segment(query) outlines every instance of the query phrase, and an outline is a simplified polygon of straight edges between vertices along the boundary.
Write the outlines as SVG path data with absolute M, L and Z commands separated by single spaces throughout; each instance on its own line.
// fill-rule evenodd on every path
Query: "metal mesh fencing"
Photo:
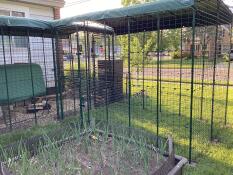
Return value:
M 6 91 L 7 103 L 0 103 L 2 114 L 0 120 L 0 129 L 19 127 L 21 122 L 27 126 L 27 121 L 32 121 L 36 124 L 41 121 L 48 121 L 54 118 L 60 120 L 72 117 L 79 118 L 82 124 L 90 123 L 94 120 L 103 120 L 107 123 L 117 123 L 129 127 L 129 134 L 134 127 L 153 133 L 156 137 L 156 143 L 160 144 L 159 138 L 171 135 L 174 139 L 176 146 L 176 152 L 189 158 L 190 161 L 198 158 L 200 149 L 211 141 L 216 141 L 220 140 L 222 130 L 232 123 L 232 98 L 233 88 L 231 52 L 232 27 L 229 14 L 225 12 L 219 1 L 198 1 L 195 7 L 134 16 L 127 16 L 118 21 L 106 19 L 97 21 L 102 30 L 93 31 L 93 21 L 85 20 L 79 23 L 82 27 L 74 26 L 52 31 L 50 36 L 44 36 L 42 31 L 39 36 L 31 36 L 29 30 L 20 36 L 15 36 L 5 28 L 1 27 L 0 64 L 0 69 L 6 75 L 0 77 L 1 85 Z M 9 83 L 15 83 L 9 79 L 7 65 L 15 65 L 16 69 L 22 63 L 28 65 L 28 80 L 19 77 L 19 81 L 29 82 L 29 95 L 24 97 L 19 93 L 20 100 L 11 99 L 12 93 L 9 89 Z M 41 94 L 37 94 L 35 86 L 37 81 L 36 76 L 42 77 L 45 89 Z M 33 64 L 39 65 L 41 73 L 34 74 Z M 109 32 L 108 27 L 114 26 L 114 32 Z M 15 89 L 20 88 L 16 83 Z

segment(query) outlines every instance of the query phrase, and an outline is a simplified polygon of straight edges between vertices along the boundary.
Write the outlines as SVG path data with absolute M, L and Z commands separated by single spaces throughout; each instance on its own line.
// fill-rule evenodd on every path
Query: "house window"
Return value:
M 8 10 L 0 9 L 0 16 L 8 16 L 21 17 L 25 17 L 25 12 L 14 11 Z
M 225 29 L 221 29 L 219 32 L 219 37 L 225 37 L 226 32 Z
M 225 37 L 225 29 L 223 29 L 222 33 L 222 37 Z
M 0 8 L 0 16 L 10 16 L 10 11 L 6 10 L 1 10 Z
M 27 38 L 25 37 L 17 36 L 13 36 L 12 39 L 14 46 L 18 48 L 23 48 L 27 47 Z M 21 17 L 25 17 L 25 12 L 21 12 L 17 11 L 6 10 L 0 9 L 0 15 L 3 16 L 8 16 Z
M 200 50 L 200 46 L 201 45 L 197 44 L 195 46 L 195 51 L 199 52 Z
M 12 11 L 11 14 L 11 16 L 20 17 L 25 17 L 25 13 L 24 12 Z
M 218 54 L 220 55 L 222 52 L 222 45 L 220 43 L 218 46 Z

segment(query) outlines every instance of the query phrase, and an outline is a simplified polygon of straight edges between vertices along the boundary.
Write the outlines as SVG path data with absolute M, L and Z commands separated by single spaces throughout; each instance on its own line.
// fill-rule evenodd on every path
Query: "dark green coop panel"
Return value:
M 40 66 L 36 64 L 13 64 L 11 65 L 0 65 L 0 105 L 6 105 L 9 103 L 11 104 L 20 101 L 29 99 L 33 97 L 44 95 L 46 93 L 46 89 L 42 70 Z

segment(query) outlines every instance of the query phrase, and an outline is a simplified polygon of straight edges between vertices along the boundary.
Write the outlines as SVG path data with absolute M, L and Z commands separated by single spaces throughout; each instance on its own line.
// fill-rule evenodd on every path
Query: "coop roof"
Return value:
M 128 31 L 128 21 L 130 21 L 130 32 L 133 33 L 145 31 L 152 31 L 157 30 L 157 22 L 160 18 L 160 29 L 168 29 L 184 27 L 192 27 L 192 10 L 196 8 L 196 15 L 195 26 L 202 26 L 228 24 L 232 23 L 232 13 L 226 5 L 220 0 L 156 0 L 155 2 L 140 4 L 132 6 L 97 12 L 87 13 L 89 14 L 80 15 L 64 19 L 52 21 L 48 21 L 11 17 L 0 17 L 0 26 L 8 27 L 8 29 L 14 29 L 14 34 L 21 31 L 25 31 L 25 29 L 29 29 L 35 33 L 40 33 L 45 31 L 48 33 L 52 33 L 55 29 L 62 34 L 66 35 L 75 32 L 77 29 L 82 30 L 87 30 L 101 33 L 114 31 L 117 34 L 126 34 Z M 99 23 L 109 27 L 104 27 L 100 25 L 89 25 L 94 22 Z
M 220 0 L 157 0 L 154 2 L 141 4 L 132 6 L 109 10 L 89 13 L 88 14 L 80 15 L 60 20 L 54 22 L 54 27 L 59 28 L 63 26 L 68 26 L 72 25 L 75 21 L 95 21 L 104 24 L 113 28 L 116 34 L 126 34 L 128 31 L 128 19 L 130 19 L 131 33 L 145 31 L 152 31 L 157 29 L 157 25 L 156 25 L 158 17 L 163 20 L 160 20 L 160 29 L 164 29 L 179 28 L 182 26 L 188 27 L 192 26 L 192 9 L 196 8 L 199 11 L 196 15 L 196 25 L 202 26 L 206 25 L 223 24 L 228 24 L 232 22 L 232 13 L 226 5 Z M 217 11 L 221 12 L 219 19 L 217 21 Z
M 46 37 L 47 36 L 53 35 L 56 29 L 54 25 L 54 22 L 50 20 L 50 21 L 32 19 L 28 18 L 14 17 L 4 16 L 0 16 L 0 27 L 3 27 L 3 34 L 7 34 L 11 33 L 13 35 L 27 35 L 27 31 L 29 31 L 29 35 L 32 36 L 41 36 L 43 33 Z M 110 27 L 104 26 L 98 23 L 84 21 L 86 22 L 80 22 L 76 21 L 71 24 L 66 26 L 59 26 L 59 28 L 57 28 L 57 31 L 65 35 L 68 34 L 72 33 L 76 31 L 76 29 L 81 30 L 87 30 L 92 32 L 96 32 L 105 33 L 103 32 L 112 33 L 113 31 L 114 30 Z
M 34 33 L 35 32 L 40 32 L 41 34 L 41 31 L 50 31 L 53 26 L 51 21 L 38 20 L 26 18 L 18 17 L 4 16 L 0 16 L 0 27 L 3 27 L 5 32 L 4 33 L 10 32 L 9 31 L 9 30 L 13 33 L 18 34 L 16 33 L 24 33 L 25 36 L 25 29 L 30 29 L 30 31 Z

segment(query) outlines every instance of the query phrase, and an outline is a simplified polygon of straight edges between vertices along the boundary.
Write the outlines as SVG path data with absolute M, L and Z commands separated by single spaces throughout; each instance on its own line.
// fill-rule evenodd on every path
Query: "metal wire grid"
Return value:
M 208 9 L 197 8 L 197 10 L 191 8 L 186 11 L 178 11 L 170 17 L 164 17 L 163 13 L 153 16 L 148 16 L 147 22 L 140 23 L 141 16 L 132 18 L 128 17 L 118 23 L 118 32 L 126 34 L 117 36 L 105 33 L 93 33 L 88 31 L 88 21 L 84 22 L 84 29 L 66 37 L 55 34 L 54 38 L 34 37 L 24 36 L 19 40 L 27 47 L 20 48 L 12 47 L 11 39 L 15 36 L 7 36 L 7 31 L 2 30 L 2 38 L 1 51 L 5 58 L 0 60 L 2 64 L 12 64 L 22 62 L 39 64 L 42 68 L 47 90 L 49 86 L 56 95 L 53 108 L 57 113 L 59 119 L 69 116 L 79 115 L 81 120 L 89 122 L 94 118 L 104 120 L 108 122 L 117 122 L 125 124 L 131 127 L 135 126 L 143 129 L 152 131 L 157 137 L 157 144 L 159 144 L 158 138 L 172 135 L 175 139 L 177 146 L 177 151 L 194 160 L 198 154 L 192 152 L 193 147 L 198 149 L 198 144 L 217 138 L 222 126 L 232 122 L 227 116 L 229 108 L 229 95 L 232 91 L 231 72 L 230 62 L 221 64 L 221 58 L 225 55 L 229 55 L 232 24 L 228 24 L 228 16 L 218 9 L 215 19 L 208 14 Z M 170 36 L 171 40 L 178 41 L 177 47 L 169 50 L 164 50 L 168 33 L 174 33 Z M 26 117 L 37 121 L 43 114 L 35 113 Z M 171 60 L 165 57 L 172 57 L 175 52 L 179 58 Z M 229 38 L 229 42 L 222 42 L 223 35 Z M 217 25 L 225 20 L 226 25 Z M 210 2 L 209 8 L 216 6 Z M 124 25 L 126 20 L 128 24 L 128 29 Z M 193 27 L 185 27 L 191 23 Z M 174 25 L 180 27 L 173 30 Z M 111 26 L 111 21 L 105 24 Z M 222 101 L 215 101 L 221 97 Z M 10 121 L 10 126 L 15 122 Z M 135 34 L 130 31 L 139 32 Z M 163 56 L 164 51 L 168 53 Z

